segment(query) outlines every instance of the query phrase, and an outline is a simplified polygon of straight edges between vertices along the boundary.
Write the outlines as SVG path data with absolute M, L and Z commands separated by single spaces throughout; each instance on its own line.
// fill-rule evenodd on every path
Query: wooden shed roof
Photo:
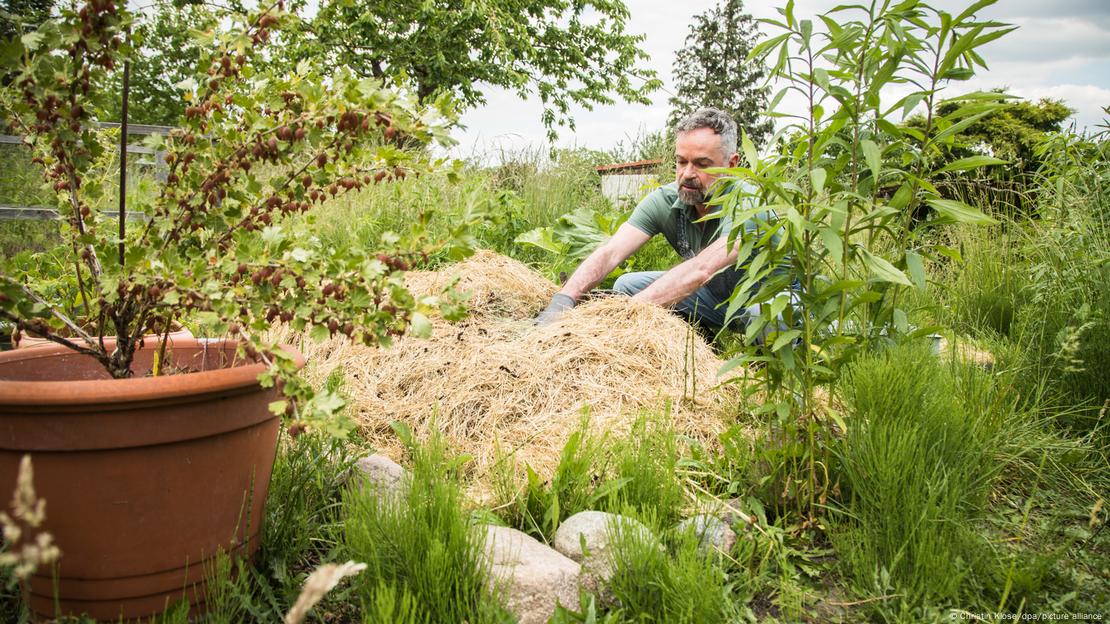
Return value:
M 638 161 L 605 165 L 596 167 L 596 171 L 602 175 L 626 174 L 639 173 L 653 168 L 663 163 L 663 159 L 651 159 Z

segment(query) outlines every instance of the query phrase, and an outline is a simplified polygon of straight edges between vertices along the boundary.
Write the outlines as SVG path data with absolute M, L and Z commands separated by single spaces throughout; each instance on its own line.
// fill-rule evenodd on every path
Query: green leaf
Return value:
M 432 325 L 428 318 L 423 313 L 415 312 L 412 316 L 410 325 L 412 333 L 418 337 L 425 339 L 430 337 L 432 333 Z
M 888 205 L 893 208 L 900 210 L 906 207 L 909 203 L 913 195 L 913 191 L 911 185 L 907 182 L 902 184 L 891 199 Z
M 877 144 L 870 140 L 864 138 L 860 144 L 863 153 L 868 166 L 871 171 L 873 178 L 877 183 L 880 177 L 881 165 L 881 153 Z
M 330 332 L 327 327 L 320 325 L 314 325 L 309 332 L 309 338 L 315 342 L 322 342 L 330 337 Z
M 334 414 L 344 407 L 346 403 L 344 399 L 336 393 L 329 391 L 323 391 L 312 398 L 313 406 L 322 413 L 330 415 Z
M 23 46 L 29 51 L 34 51 L 40 46 L 43 41 L 44 37 L 43 33 L 37 31 L 33 31 L 25 34 L 20 37 L 20 40 Z
M 974 15 L 982 9 L 995 4 L 998 0 L 978 0 L 978 1 L 969 6 L 957 16 L 955 21 L 958 23 L 962 23 L 966 19 Z
M 838 264 L 843 261 L 843 241 L 839 232 L 832 228 L 826 227 L 821 227 L 819 231 L 820 236 L 826 248 L 830 253 Z
M 810 171 L 811 184 L 815 193 L 819 194 L 823 190 L 827 177 L 827 172 L 822 168 L 818 167 Z
M 280 400 L 274 401 L 268 404 L 269 411 L 276 416 L 280 416 L 284 415 L 288 405 L 288 401 L 284 400 Z
M 791 343 L 796 338 L 801 335 L 801 330 L 794 329 L 796 330 L 790 330 L 779 334 L 772 347 L 772 353 Z
M 961 132 L 965 129 L 970 126 L 983 117 L 992 112 L 993 108 L 968 117 L 958 122 L 939 132 L 930 139 L 930 143 L 936 143 L 955 135 Z
M 969 68 L 953 68 L 946 71 L 942 77 L 944 80 L 963 81 L 968 80 L 974 76 L 974 71 Z
M 556 254 L 563 254 L 566 248 L 564 244 L 554 239 L 552 227 L 539 227 L 523 233 L 517 236 L 514 240 L 515 244 L 531 245 Z
M 946 172 L 955 171 L 961 171 L 979 168 L 994 165 L 1006 164 L 1007 161 L 989 156 L 983 155 L 977 155 L 954 161 L 943 167 L 933 172 L 934 175 Z
M 0 40 L 0 65 L 11 68 L 18 64 L 23 51 L 23 48 L 19 40 L 12 38 L 13 39 Z
M 935 246 L 936 252 L 958 263 L 962 263 L 963 261 L 962 255 L 957 249 L 941 245 Z
M 781 314 L 789 303 L 789 296 L 785 295 L 780 295 L 773 300 L 770 309 L 770 318 L 779 318 Z
M 865 264 L 871 273 L 872 277 L 878 280 L 908 286 L 914 286 L 905 274 L 888 261 L 880 257 L 873 254 L 864 247 L 860 247 L 859 250 Z
M 927 284 L 925 271 L 921 256 L 916 252 L 907 250 L 905 255 L 907 268 L 911 279 L 918 290 L 924 290 Z
M 900 308 L 895 308 L 892 313 L 893 320 L 895 328 L 902 334 L 908 333 L 909 327 L 908 317 L 905 312 Z
M 925 202 L 933 208 L 942 216 L 957 222 L 979 225 L 989 225 L 996 224 L 997 220 L 985 214 L 978 209 L 959 201 L 942 199 L 929 199 Z
M 742 136 L 742 149 L 749 166 L 754 169 L 758 163 L 757 151 L 747 132 L 744 132 Z

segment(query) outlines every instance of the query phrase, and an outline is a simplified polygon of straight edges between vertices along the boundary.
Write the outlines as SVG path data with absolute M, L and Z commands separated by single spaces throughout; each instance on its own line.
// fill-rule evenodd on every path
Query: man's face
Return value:
M 719 136 L 712 128 L 699 128 L 694 130 L 678 133 L 676 140 L 676 181 L 678 185 L 679 198 L 687 205 L 701 205 L 705 203 L 707 189 L 719 176 L 706 173 L 705 169 L 717 167 L 734 167 L 738 161 L 738 154 L 724 155 Z

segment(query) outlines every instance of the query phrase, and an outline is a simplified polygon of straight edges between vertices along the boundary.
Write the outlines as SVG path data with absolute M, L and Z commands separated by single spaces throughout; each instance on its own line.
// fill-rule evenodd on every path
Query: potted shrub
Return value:
M 335 249 L 292 228 L 311 207 L 363 186 L 400 180 L 432 164 L 398 147 L 446 139 L 442 111 L 418 111 L 412 101 L 374 81 L 342 73 L 322 77 L 306 64 L 282 75 L 260 67 L 259 50 L 289 16 L 277 3 L 236 19 L 236 28 L 204 34 L 207 56 L 198 61 L 196 77 L 179 85 L 188 104 L 182 126 L 147 143 L 166 157 L 167 178 L 152 197 L 118 197 L 118 218 L 106 218 L 98 209 L 113 202 L 109 174 L 125 177 L 125 150 L 107 148 L 94 116 L 98 97 L 122 97 L 124 122 L 119 145 L 126 143 L 128 29 L 132 19 L 119 0 L 90 0 L 3 47 L 11 82 L 1 96 L 11 133 L 24 136 L 64 218 L 66 267 L 81 303 L 53 301 L 32 281 L 0 268 L 0 319 L 15 327 L 16 338 L 31 331 L 55 345 L 0 353 L 0 491 L 12 491 L 21 457 L 32 455 L 38 492 L 49 504 L 44 530 L 52 533 L 63 556 L 53 567 L 40 569 L 24 585 L 29 604 L 39 616 L 86 613 L 100 619 L 139 618 L 159 612 L 183 596 L 203 605 L 206 562 L 220 549 L 248 557 L 256 547 L 281 414 L 299 419 L 295 427 L 321 427 L 340 434 L 351 426 L 335 415 L 342 402 L 333 393 L 315 392 L 295 375 L 304 360 L 292 349 L 267 343 L 265 332 L 278 319 L 317 338 L 341 333 L 368 344 L 379 344 L 411 328 L 419 334 L 431 329 L 425 314 L 440 307 L 435 297 L 417 301 L 403 288 L 402 272 L 434 251 L 466 249 L 463 226 L 453 240 L 432 244 L 417 229 L 405 241 L 383 236 L 383 250 Z M 166 330 L 179 320 L 200 321 L 217 340 L 166 340 Z M 111 71 L 123 71 L 123 94 L 101 94 L 95 86 Z M 141 212 L 146 220 L 128 221 L 127 212 Z

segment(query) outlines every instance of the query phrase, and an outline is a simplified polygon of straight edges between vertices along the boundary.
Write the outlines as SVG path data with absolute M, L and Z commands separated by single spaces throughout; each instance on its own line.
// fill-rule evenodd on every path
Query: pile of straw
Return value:
M 339 367 L 345 380 L 341 390 L 351 399 L 353 416 L 378 450 L 397 459 L 403 452 L 388 423 L 399 419 L 421 434 L 435 424 L 455 450 L 475 457 L 478 479 L 485 475 L 496 457 L 495 448 L 514 453 L 516 462 L 529 464 L 542 476 L 550 473 L 570 432 L 578 426 L 583 408 L 589 408 L 591 426 L 620 434 L 627 431 L 640 410 L 670 407 L 674 430 L 711 446 L 725 426 L 723 415 L 737 404 L 736 386 L 717 386 L 716 373 L 722 363 L 702 338 L 679 317 L 662 308 L 619 297 L 602 298 L 579 306 L 548 326 L 534 327 L 530 320 L 545 306 L 556 286 L 523 264 L 489 252 L 480 252 L 468 260 L 436 272 L 411 273 L 408 284 L 415 294 L 437 294 L 457 276 L 457 289 L 470 294 L 471 316 L 457 324 L 435 319 L 433 337 L 427 340 L 405 336 L 388 348 L 368 348 L 339 338 L 316 344 L 305 340 L 302 347 L 311 364 L 305 373 L 318 385 Z

